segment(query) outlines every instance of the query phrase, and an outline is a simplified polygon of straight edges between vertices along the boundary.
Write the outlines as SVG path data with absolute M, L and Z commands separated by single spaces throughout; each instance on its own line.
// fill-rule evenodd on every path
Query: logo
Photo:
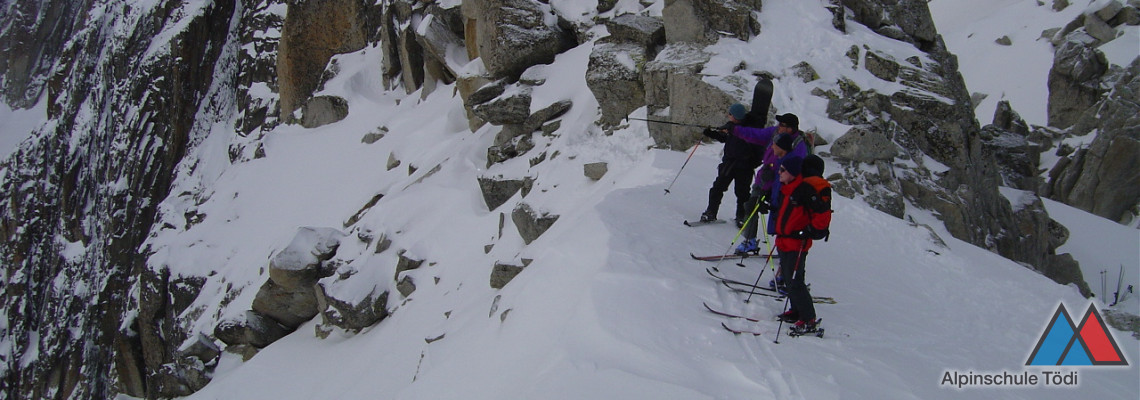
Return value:
M 1108 329 L 1103 319 L 1094 304 L 1090 304 L 1079 325 L 1075 325 L 1068 311 L 1063 304 L 1059 305 L 1052 318 L 1026 362 L 1026 366 L 1110 366 L 1129 365 L 1120 348 Z

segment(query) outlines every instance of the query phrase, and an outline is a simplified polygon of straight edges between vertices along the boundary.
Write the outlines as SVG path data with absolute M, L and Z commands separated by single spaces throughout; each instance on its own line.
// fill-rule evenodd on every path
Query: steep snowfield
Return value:
M 943 235 L 950 248 L 934 245 L 927 231 L 875 211 L 859 202 L 837 197 L 833 240 L 817 245 L 808 259 L 808 275 L 816 294 L 836 297 L 838 304 L 817 306 L 828 330 L 826 337 L 783 338 L 773 344 L 778 323 L 730 320 L 704 312 L 701 302 L 765 319 L 781 311 L 784 303 L 761 296 L 743 304 L 744 294 L 729 291 L 708 278 L 703 269 L 715 264 L 690 260 L 686 252 L 716 253 L 725 249 L 737 230 L 727 225 L 687 228 L 678 222 L 698 213 L 717 158 L 713 149 L 697 152 L 669 196 L 662 193 L 672 170 L 684 162 L 684 153 L 656 151 L 641 154 L 637 163 L 583 189 L 600 189 L 583 201 L 589 205 L 558 224 L 519 255 L 536 261 L 501 292 L 486 287 L 490 266 L 470 251 L 484 244 L 476 230 L 446 238 L 447 245 L 474 258 L 470 261 L 448 259 L 416 273 L 440 278 L 439 284 L 422 287 L 388 319 L 361 335 L 314 339 L 310 323 L 242 365 L 233 355 L 224 355 L 216 381 L 191 398 L 424 398 L 538 398 L 561 399 L 600 398 L 951 398 L 998 393 L 990 391 L 961 392 L 938 386 L 944 371 L 1019 371 L 1059 301 L 1077 314 L 1088 305 L 1072 288 L 1062 287 L 1016 264 Z M 1133 367 L 1081 370 L 1079 389 L 1019 389 L 999 392 L 1011 398 L 1127 398 L 1136 393 L 1137 340 L 1114 331 Z M 719 268 L 732 277 L 752 281 L 762 267 L 751 259 L 743 270 L 726 261 Z M 731 335 L 718 324 L 764 331 L 760 337 Z M 461 179 L 444 170 L 433 180 Z

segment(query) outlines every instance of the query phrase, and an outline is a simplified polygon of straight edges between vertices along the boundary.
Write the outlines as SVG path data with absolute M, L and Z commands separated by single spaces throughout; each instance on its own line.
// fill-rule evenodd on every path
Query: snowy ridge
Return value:
M 1140 391 L 1136 376 L 1140 347 L 1128 333 L 1112 330 L 1131 366 L 1081 370 L 1079 388 L 956 389 L 939 385 L 944 372 L 1040 371 L 1022 365 L 1059 302 L 1080 311 L 1089 304 L 1075 289 L 1059 285 L 1018 264 L 952 238 L 930 214 L 911 217 L 934 228 L 944 247 L 926 229 L 875 211 L 861 201 L 836 198 L 832 240 L 816 245 L 807 261 L 808 278 L 817 293 L 842 299 L 841 304 L 817 306 L 829 332 L 826 339 L 734 336 L 716 325 L 723 323 L 775 333 L 779 325 L 768 318 L 781 311 L 784 303 L 763 298 L 744 305 L 742 296 L 714 283 L 685 252 L 715 253 L 728 249 L 737 231 L 728 224 L 693 230 L 679 223 L 700 213 L 721 146 L 701 146 L 668 195 L 661 194 L 688 154 L 653 149 L 644 123 L 633 121 L 609 135 L 594 127 L 597 105 L 583 83 L 589 45 L 566 52 L 544 70 L 552 83 L 535 92 L 536 105 L 570 98 L 574 104 L 556 137 L 536 137 L 536 150 L 553 156 L 532 167 L 533 153 L 487 168 L 483 155 L 498 129 L 489 125 L 471 133 L 453 86 L 442 86 L 426 97 L 385 92 L 373 69 L 381 56 L 375 48 L 337 58 L 343 71 L 325 89 L 347 99 L 354 110 L 345 121 L 315 129 L 283 126 L 267 135 L 264 158 L 222 168 L 228 136 L 207 137 L 192 158 L 199 166 L 172 191 L 198 194 L 166 201 L 163 215 L 176 228 L 160 231 L 148 242 L 156 252 L 149 261 L 186 275 L 219 275 L 207 282 L 193 308 L 202 307 L 195 329 L 208 332 L 216 321 L 248 309 L 271 254 L 285 246 L 299 226 L 334 227 L 351 233 L 387 234 L 395 248 L 426 260 L 424 267 L 401 274 L 415 279 L 419 288 L 405 300 L 394 289 L 394 251 L 378 253 L 347 239 L 336 257 L 358 272 L 340 288 L 361 297 L 390 291 L 390 318 L 355 335 L 338 331 L 325 340 L 314 337 L 312 321 L 243 364 L 237 355 L 224 354 L 211 385 L 189 398 L 355 399 L 650 398 L 953 398 L 997 395 L 1009 398 L 1132 398 Z M 745 60 L 781 72 L 803 59 L 802 48 L 818 60 L 841 59 L 851 42 L 833 43 L 827 29 L 813 29 L 821 37 L 784 35 L 801 50 L 764 49 L 732 39 L 720 42 L 708 74 Z M 793 79 L 778 82 L 773 108 L 797 113 L 831 140 L 845 128 L 826 118 L 818 98 L 806 95 L 805 85 Z M 499 175 L 509 178 L 538 177 L 537 185 L 524 200 L 519 194 L 497 209 L 488 211 L 477 191 L 477 177 Z M 562 218 L 538 240 L 525 245 L 508 217 L 500 231 L 500 217 L 521 201 Z M 792 12 L 807 16 L 806 24 L 830 23 L 814 5 L 780 2 L 765 5 L 765 35 L 780 35 Z M 501 291 L 486 284 L 493 262 L 534 261 Z M 766 321 L 727 321 L 703 311 L 702 301 Z M 1112 253 L 1135 261 L 1140 241 L 1132 230 Z M 596 183 L 582 176 L 582 164 L 607 161 L 610 172 Z M 734 278 L 751 282 L 764 266 L 750 259 L 748 268 L 722 267 Z M 353 226 L 342 225 L 377 193 L 385 196 Z M 842 64 L 812 63 L 833 83 Z M 1073 214 L 1077 232 L 1116 228 L 1090 224 Z M 360 143 L 362 135 L 387 127 L 385 137 L 372 144 Z M 198 224 L 187 224 L 183 217 L 189 210 L 207 216 Z M 900 60 L 918 52 L 898 45 Z M 864 75 L 859 85 L 883 85 Z M 390 155 L 401 163 L 391 170 L 386 165 Z
M 323 340 L 314 333 L 319 316 L 244 362 L 237 354 L 223 353 L 208 387 L 187 398 L 198 399 L 736 399 L 1138 398 L 1140 343 L 1131 333 L 1110 329 L 1130 365 L 1125 367 L 1031 368 L 1023 365 L 1059 303 L 1077 316 L 1093 302 L 1023 266 L 953 238 L 934 214 L 908 205 L 908 222 L 876 211 L 860 199 L 836 198 L 831 241 L 817 243 L 806 263 L 814 294 L 835 297 L 841 303 L 816 305 L 828 331 L 826 339 L 774 337 L 783 326 L 770 318 L 784 309 L 783 301 L 733 292 L 705 275 L 706 262 L 691 260 L 685 253 L 712 254 L 730 250 L 737 231 L 730 223 L 694 229 L 680 225 L 703 210 L 722 145 L 701 145 L 666 196 L 662 194 L 689 154 L 655 149 L 644 122 L 630 120 L 610 133 L 598 128 L 599 108 L 584 79 L 593 42 L 560 54 L 552 64 L 527 70 L 528 77 L 547 78 L 533 93 L 532 109 L 567 99 L 574 103 L 554 136 L 534 135 L 535 151 L 489 167 L 485 155 L 499 128 L 488 125 L 472 132 L 454 85 L 440 85 L 428 94 L 386 89 L 377 68 L 383 57 L 378 46 L 334 57 L 340 71 L 318 94 L 343 97 L 352 108 L 346 120 L 313 129 L 282 125 L 260 137 L 238 137 L 228 87 L 242 51 L 230 41 L 192 135 L 190 147 L 144 249 L 149 267 L 183 277 L 206 277 L 201 292 L 179 317 L 189 331 L 211 334 L 218 322 L 245 314 L 268 275 L 267 268 L 303 227 L 330 228 L 346 234 L 333 261 L 349 279 L 326 278 L 327 288 L 351 301 L 388 293 L 389 318 L 356 334 L 337 330 Z M 863 68 L 851 68 L 848 49 L 866 43 L 897 61 L 928 55 L 850 22 L 847 35 L 834 30 L 823 2 L 769 1 L 758 15 L 764 32 L 748 42 L 727 38 L 705 49 L 713 54 L 703 73 L 707 82 L 728 88 L 730 79 L 754 80 L 739 69 L 776 73 L 774 111 L 798 113 L 804 126 L 832 142 L 850 128 L 826 117 L 827 102 L 810 91 L 837 89 L 840 77 L 885 94 L 916 89 L 875 78 Z M 1083 10 L 1080 3 L 1058 13 L 1033 0 L 931 0 L 930 6 L 971 90 L 990 94 L 976 109 L 984 126 L 996 101 L 1007 98 L 1028 122 L 1044 126 L 1050 48 L 1036 37 L 1043 28 L 1062 26 Z M 1070 230 L 1070 240 L 1058 250 L 1080 260 L 1086 280 L 1101 297 L 1099 271 L 1125 269 L 1124 285 L 1140 285 L 1140 231 L 1046 200 L 1051 215 Z M 1040 373 L 1053 370 L 1080 373 L 1079 387 L 955 388 L 942 382 L 945 373 Z M 31 110 L 0 109 L 0 157 L 6 157 L 41 121 L 47 102 Z M 478 177 L 535 178 L 533 190 L 489 211 L 479 193 Z M 520 202 L 561 218 L 533 243 L 524 243 L 509 215 Z M 165 55 L 170 39 L 213 2 L 186 3 L 150 44 L 149 56 Z M 735 280 L 767 282 L 773 271 L 759 259 L 748 259 L 742 269 L 726 261 L 719 268 Z M 111 35 L 126 35 L 125 22 L 156 2 L 133 0 L 135 12 L 115 18 L 110 5 L 99 9 Z M 527 264 L 525 270 L 500 291 L 487 285 L 493 264 Z M 1136 28 L 1105 47 L 1114 63 L 1135 58 Z M 592 2 L 542 2 L 586 23 L 597 13 Z M 665 2 L 616 1 L 612 14 L 645 10 L 659 16 Z M 266 157 L 232 161 L 232 149 L 260 140 Z M 800 61 L 808 61 L 822 78 L 807 84 L 792 74 Z M 596 182 L 583 176 L 583 164 L 606 161 L 609 173 Z M 761 321 L 732 320 L 705 312 L 705 302 Z M 1140 294 L 1132 293 L 1112 310 L 1140 315 Z M 396 273 L 397 253 L 426 261 L 421 268 Z M 1018 190 L 1002 189 L 1016 209 L 1032 199 Z M 392 239 L 391 249 L 381 252 L 362 238 Z M 418 289 L 404 298 L 396 283 L 407 277 Z M 262 82 L 251 93 L 262 100 L 277 96 Z M 82 249 L 59 238 L 63 256 L 82 254 Z M 733 336 L 720 323 L 765 334 Z M 25 368 L 38 362 L 34 348 L 18 361 Z M 922 155 L 915 161 L 937 170 L 950 169 Z M 994 38 L 1011 35 L 1013 47 L 997 47 Z M 57 281 L 58 290 L 93 291 Z M 478 59 L 456 70 L 482 71 Z M 361 141 L 368 134 L 384 134 L 375 143 Z M 129 332 L 134 310 L 119 329 Z M 286 12 L 284 3 L 271 6 L 278 15 Z M 1018 65 L 995 73 L 994 64 Z M 644 107 L 630 117 L 646 118 Z

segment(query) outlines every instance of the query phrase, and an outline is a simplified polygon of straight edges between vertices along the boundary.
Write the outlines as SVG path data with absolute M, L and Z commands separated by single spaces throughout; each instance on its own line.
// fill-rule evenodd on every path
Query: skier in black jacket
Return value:
M 701 221 L 706 222 L 716 220 L 722 199 L 730 184 L 735 183 L 734 191 L 737 200 L 736 204 L 735 221 L 740 227 L 750 215 L 744 204 L 749 200 L 752 178 L 755 170 L 762 160 L 764 147 L 750 143 L 736 136 L 725 131 L 731 132 L 731 127 L 735 125 L 747 125 L 747 112 L 742 104 L 737 103 L 729 107 L 728 112 L 729 123 L 724 126 L 724 131 L 715 129 L 705 129 L 703 134 L 715 140 L 725 143 L 722 160 L 717 170 L 717 176 L 709 193 L 708 206 L 701 216 Z

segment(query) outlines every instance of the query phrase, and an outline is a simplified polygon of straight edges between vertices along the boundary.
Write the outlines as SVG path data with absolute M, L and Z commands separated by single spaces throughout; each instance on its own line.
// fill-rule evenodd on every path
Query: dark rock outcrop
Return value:
M 1044 195 L 1112 220 L 1126 222 L 1136 214 L 1135 205 L 1140 203 L 1140 172 L 1135 167 L 1140 161 L 1140 105 L 1136 101 L 1140 93 L 1140 58 L 1126 68 L 1113 75 L 1115 81 L 1109 94 L 1077 118 L 1071 131 L 1075 135 L 1086 135 L 1096 131 L 1096 136 L 1088 146 L 1059 161 L 1049 173 L 1048 186 L 1042 191 Z
M 367 37 L 364 28 L 365 15 L 363 3 L 357 0 L 310 0 L 301 2 L 289 2 L 285 20 L 282 29 L 277 58 L 277 70 L 280 100 L 280 114 L 283 122 L 294 121 L 293 112 L 301 107 L 316 90 L 327 65 L 333 55 L 357 51 L 365 46 Z

